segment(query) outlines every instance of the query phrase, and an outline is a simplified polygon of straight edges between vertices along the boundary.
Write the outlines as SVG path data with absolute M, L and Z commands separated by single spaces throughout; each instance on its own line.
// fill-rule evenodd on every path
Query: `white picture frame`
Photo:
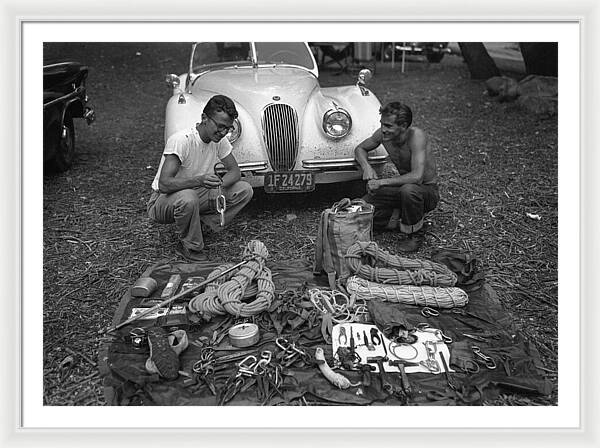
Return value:
M 597 203 L 592 192 L 599 191 L 595 174 L 598 157 L 592 149 L 598 141 L 598 132 L 592 121 L 598 101 L 598 88 L 593 85 L 595 75 L 600 73 L 595 49 L 598 42 L 599 10 L 592 0 L 567 3 L 557 1 L 494 1 L 478 6 L 464 0 L 447 5 L 440 1 L 423 1 L 408 5 L 385 2 L 324 4 L 313 1 L 300 5 L 261 4 L 259 8 L 240 1 L 221 6 L 201 5 L 188 1 L 176 6 L 157 2 L 145 3 L 143 17 L 136 5 L 88 5 L 62 0 L 48 5 L 42 2 L 6 0 L 2 15 L 4 26 L 4 52 L 8 60 L 1 72 L 4 86 L 16 86 L 7 90 L 2 122 L 7 148 L 21 148 L 22 125 L 20 62 L 23 55 L 22 24 L 37 21 L 46 22 L 65 20 L 83 22 L 113 21 L 158 22 L 168 19 L 218 23 L 299 23 L 308 26 L 321 23 L 351 23 L 358 29 L 361 23 L 393 22 L 398 23 L 501 23 L 569 21 L 581 24 L 581 114 L 579 144 L 581 194 L 580 251 L 574 251 L 581 263 L 578 297 L 581 311 L 581 371 L 577 405 L 581 418 L 577 426 L 565 427 L 504 429 L 464 427 L 459 431 L 432 425 L 433 430 L 414 428 L 409 430 L 360 428 L 285 429 L 285 425 L 271 430 L 232 429 L 237 425 L 211 430 L 177 429 L 138 429 L 134 427 L 106 429 L 95 427 L 75 429 L 67 421 L 53 428 L 37 429 L 22 426 L 22 389 L 27 383 L 27 373 L 20 369 L 23 344 L 32 336 L 22 333 L 21 318 L 33 319 L 33 324 L 42 325 L 41 316 L 25 316 L 22 300 L 24 282 L 29 280 L 32 265 L 22 266 L 23 248 L 39 235 L 23 219 L 30 207 L 41 207 L 41 197 L 30 196 L 25 204 L 22 195 L 27 188 L 23 183 L 24 158 L 21 150 L 5 150 L 2 182 L 8 197 L 8 205 L 2 223 L 2 246 L 11 257 L 5 257 L 2 275 L 7 292 L 2 335 L 7 342 L 8 356 L 4 368 L 2 386 L 4 399 L 2 426 L 3 446 L 104 446 L 108 444 L 156 446 L 160 445 L 217 444 L 221 446 L 244 446 L 322 444 L 326 441 L 347 446 L 386 444 L 453 445 L 501 443 L 506 445 L 591 446 L 599 443 L 593 425 L 599 390 L 592 375 L 599 363 L 593 355 L 593 343 L 598 331 L 593 323 L 598 311 L 594 298 L 593 271 L 598 245 L 594 232 L 597 222 Z M 123 418 L 132 410 L 109 409 Z M 292 409 L 285 409 L 291 421 L 299 415 Z M 358 30 L 355 41 L 369 40 Z M 444 415 L 432 409 L 436 419 Z M 63 409 L 51 409 L 60 414 Z

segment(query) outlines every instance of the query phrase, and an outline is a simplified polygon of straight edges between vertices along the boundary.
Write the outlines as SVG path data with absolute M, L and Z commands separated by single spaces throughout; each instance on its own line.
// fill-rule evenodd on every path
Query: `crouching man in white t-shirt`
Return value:
M 185 258 L 191 261 L 199 261 L 206 260 L 202 230 L 202 222 L 216 232 L 220 231 L 220 217 L 209 200 L 209 196 L 215 197 L 214 190 L 220 185 L 226 200 L 225 225 L 250 201 L 253 195 L 253 190 L 249 183 L 240 180 L 241 174 L 237 162 L 232 153 L 232 147 L 226 136 L 232 129 L 234 120 L 239 115 L 232 100 L 222 95 L 216 95 L 208 101 L 202 113 L 201 122 L 196 124 L 193 128 L 180 131 L 172 135 L 166 143 L 157 173 L 152 184 L 153 193 L 148 202 L 147 207 L 148 217 L 159 223 L 176 223 L 180 240 L 178 252 Z M 215 174 L 214 167 L 220 160 L 227 173 L 221 178 Z

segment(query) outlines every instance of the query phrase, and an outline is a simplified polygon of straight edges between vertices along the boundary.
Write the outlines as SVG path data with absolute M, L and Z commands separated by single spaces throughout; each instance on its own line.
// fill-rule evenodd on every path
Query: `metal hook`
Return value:
M 436 317 L 440 315 L 440 313 L 436 310 L 430 307 L 426 307 L 428 306 L 421 308 L 421 314 L 425 317 Z
M 476 346 L 472 346 L 473 353 L 477 356 L 483 361 L 485 366 L 489 369 L 495 369 L 497 366 L 493 358 L 487 355 L 482 352 L 481 351 L 480 347 Z

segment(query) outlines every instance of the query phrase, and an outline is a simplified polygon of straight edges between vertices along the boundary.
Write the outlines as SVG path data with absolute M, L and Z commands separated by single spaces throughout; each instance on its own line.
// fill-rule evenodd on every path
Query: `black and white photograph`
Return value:
M 581 424 L 580 315 L 580 158 L 579 47 L 577 23 L 399 23 L 173 22 L 32 21 L 21 29 L 22 167 L 23 211 L 20 388 L 20 423 L 29 428 L 359 429 L 575 428 Z
M 319 406 L 380 404 L 390 406 L 551 406 L 557 404 L 558 179 L 557 162 L 558 43 L 554 42 L 220 42 L 180 43 L 44 43 L 44 404 L 54 406 Z

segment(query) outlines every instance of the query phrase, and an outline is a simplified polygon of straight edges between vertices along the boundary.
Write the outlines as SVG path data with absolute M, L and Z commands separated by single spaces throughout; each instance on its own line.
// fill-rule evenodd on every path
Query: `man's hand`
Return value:
M 360 143 L 355 149 L 355 159 L 363 170 L 362 179 L 368 181 L 379 178 L 378 177 L 375 171 L 369 163 L 368 158 L 368 152 L 377 148 L 382 142 L 382 137 L 381 130 L 378 129 L 369 137 Z
M 377 173 L 375 171 L 370 165 L 367 165 L 367 166 L 363 168 L 363 172 L 362 179 L 368 181 L 378 179 Z
M 200 185 L 201 186 L 209 189 L 216 188 L 223 183 L 220 177 L 215 174 L 204 174 L 206 175 L 202 175 L 198 176 L 198 180 Z
M 372 179 L 367 182 L 366 188 L 368 193 L 370 193 L 374 192 L 380 188 L 381 186 L 381 181 L 376 179 Z

